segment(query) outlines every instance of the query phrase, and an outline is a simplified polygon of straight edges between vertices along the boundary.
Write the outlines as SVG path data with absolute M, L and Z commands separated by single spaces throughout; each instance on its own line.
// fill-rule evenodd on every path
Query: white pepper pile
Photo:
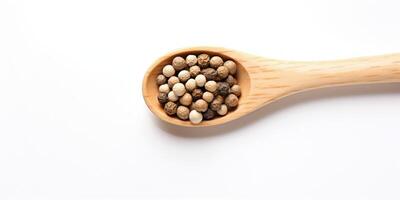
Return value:
M 210 120 L 219 116 L 224 116 L 230 111 L 234 110 L 238 105 L 241 90 L 236 78 L 237 69 L 235 61 L 229 60 L 224 61 L 220 56 L 211 56 L 204 53 L 199 55 L 187 55 L 186 58 L 179 56 L 173 58 L 172 63 L 164 66 L 161 73 L 156 78 L 156 82 L 159 88 L 159 93 L 157 97 L 159 103 L 163 106 L 166 113 L 171 116 L 175 116 L 182 120 L 189 120 L 194 124 L 199 124 L 203 120 Z

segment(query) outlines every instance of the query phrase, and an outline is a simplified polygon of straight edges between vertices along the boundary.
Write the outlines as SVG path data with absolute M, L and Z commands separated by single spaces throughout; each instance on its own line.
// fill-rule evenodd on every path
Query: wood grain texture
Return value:
M 392 54 L 379 56 L 363 57 L 342 60 L 330 61 L 290 61 L 271 59 L 224 48 L 212 47 L 193 47 L 170 52 L 157 60 L 147 71 L 143 80 L 143 85 L 142 89 L 144 100 L 151 111 L 158 117 L 166 122 L 180 126 L 197 127 L 217 125 L 232 121 L 248 114 L 278 99 L 295 93 L 317 88 L 345 85 L 377 83 L 400 82 L 400 54 Z M 161 71 L 163 66 L 171 62 L 174 56 L 185 56 L 189 54 L 199 54 L 202 53 L 207 53 L 211 55 L 218 55 L 226 59 L 232 59 L 238 64 L 238 82 L 242 89 L 242 96 L 240 97 L 238 109 L 222 117 L 208 121 L 204 121 L 198 125 L 194 125 L 187 121 L 183 121 L 165 114 L 162 107 L 157 101 L 158 87 L 155 82 L 155 78 Z

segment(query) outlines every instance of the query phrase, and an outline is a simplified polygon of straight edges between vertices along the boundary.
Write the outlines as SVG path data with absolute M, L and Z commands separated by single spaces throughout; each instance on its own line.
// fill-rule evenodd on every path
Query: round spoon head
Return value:
M 248 72 L 242 63 L 244 58 L 241 54 L 235 51 L 221 48 L 209 47 L 196 47 L 192 48 L 189 48 L 177 50 L 168 53 L 157 60 L 153 64 L 146 73 L 143 80 L 142 91 L 145 102 L 151 111 L 162 120 L 171 124 L 189 127 L 200 127 L 218 125 L 226 123 L 236 119 L 248 113 L 248 99 L 247 99 L 250 89 L 250 78 Z M 193 124 L 189 121 L 184 121 L 175 117 L 168 116 L 164 111 L 162 105 L 157 101 L 158 87 L 155 80 L 158 74 L 162 73 L 162 68 L 166 65 L 172 63 L 172 59 L 177 56 L 185 57 L 190 54 L 198 55 L 202 53 L 205 53 L 211 56 L 219 56 L 226 60 L 233 60 L 237 66 L 237 73 L 236 77 L 241 88 L 242 93 L 239 99 L 239 104 L 237 108 L 226 115 L 210 120 L 203 121 L 199 124 Z

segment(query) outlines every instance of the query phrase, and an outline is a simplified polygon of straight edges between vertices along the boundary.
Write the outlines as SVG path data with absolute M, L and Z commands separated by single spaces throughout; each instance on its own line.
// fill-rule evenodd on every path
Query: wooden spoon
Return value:
M 270 59 L 224 48 L 208 47 L 194 47 L 173 51 L 158 59 L 150 68 L 144 76 L 142 90 L 145 102 L 151 111 L 163 121 L 180 126 L 195 127 L 218 125 L 226 123 L 246 115 L 280 98 L 296 93 L 317 88 L 345 85 L 360 84 L 377 83 L 400 82 L 400 54 L 392 54 L 332 61 L 313 61 L 309 62 L 301 61 L 290 61 Z M 207 121 L 204 121 L 199 124 L 195 125 L 188 121 L 183 121 L 177 118 L 168 116 L 163 110 L 163 108 L 157 100 L 158 88 L 155 81 L 157 75 L 161 73 L 163 66 L 170 64 L 175 56 L 185 56 L 189 54 L 200 54 L 205 52 L 211 56 L 216 55 L 221 56 L 224 60 L 230 59 L 236 62 L 238 68 L 237 75 L 238 83 L 241 87 L 242 91 L 238 108 L 224 116 Z

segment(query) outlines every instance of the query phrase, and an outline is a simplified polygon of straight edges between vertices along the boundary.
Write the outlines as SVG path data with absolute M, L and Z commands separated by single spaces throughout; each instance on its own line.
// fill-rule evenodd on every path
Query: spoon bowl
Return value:
M 373 83 L 400 82 L 400 54 L 392 54 L 380 56 L 364 57 L 343 60 L 331 61 L 313 61 L 309 62 L 301 61 L 290 61 L 271 59 L 253 55 L 233 50 L 216 47 L 192 47 L 194 48 L 179 49 L 166 54 L 154 62 L 145 75 L 143 80 L 142 91 L 145 102 L 149 109 L 158 117 L 162 120 L 174 125 L 190 127 L 200 127 L 218 125 L 233 121 L 254 111 L 280 98 L 302 91 L 318 88 L 343 85 Z M 184 121 L 166 114 L 157 99 L 158 87 L 155 81 L 157 76 L 165 65 L 172 63 L 172 59 L 177 56 L 185 56 L 191 54 L 197 55 L 205 52 L 211 56 L 219 56 L 226 60 L 233 60 L 237 65 L 237 73 L 236 77 L 241 88 L 242 94 L 239 99 L 239 104 L 237 108 L 226 115 L 210 120 L 203 121 L 199 124 L 193 124 L 189 121 Z

